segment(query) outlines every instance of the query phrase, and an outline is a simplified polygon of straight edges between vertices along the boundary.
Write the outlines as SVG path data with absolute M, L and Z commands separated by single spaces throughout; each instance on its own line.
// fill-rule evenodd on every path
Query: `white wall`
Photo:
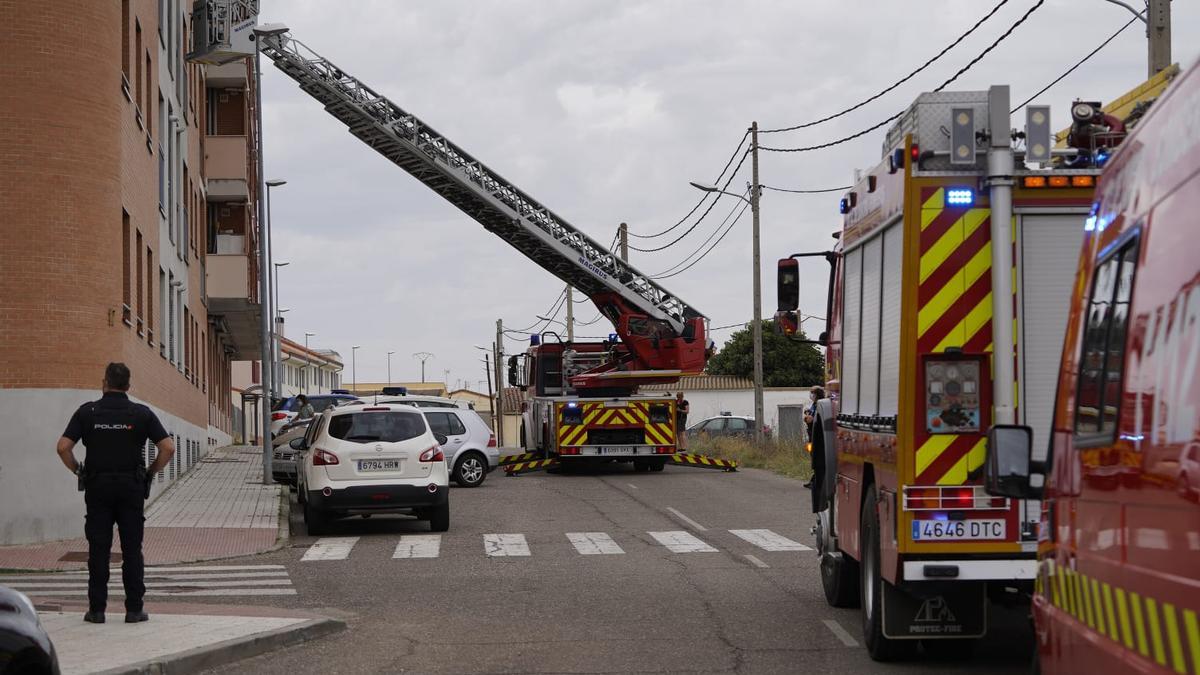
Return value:
M 684 396 L 689 402 L 690 411 L 688 419 L 688 427 L 703 419 L 719 415 L 723 412 L 750 417 L 754 415 L 754 396 L 752 388 L 745 390 L 709 390 L 685 391 Z M 800 404 L 807 405 L 809 401 L 809 388 L 773 388 L 764 390 L 764 422 L 774 430 L 778 430 L 778 405 Z
M 82 404 L 100 398 L 100 391 L 61 389 L 0 389 L 0 427 L 5 430 L 3 442 L 0 446 L 0 545 L 29 544 L 83 536 L 84 513 L 83 495 L 76 490 L 76 480 L 64 467 L 55 452 L 56 443 L 74 411 Z M 151 405 L 168 432 L 177 436 L 177 452 L 174 472 L 169 467 L 154 482 L 153 497 L 189 468 L 187 442 L 193 442 L 192 463 L 216 448 L 212 441 L 227 442 L 228 436 L 218 431 L 188 423 Z M 81 443 L 75 447 L 75 458 L 83 460 L 85 451 Z

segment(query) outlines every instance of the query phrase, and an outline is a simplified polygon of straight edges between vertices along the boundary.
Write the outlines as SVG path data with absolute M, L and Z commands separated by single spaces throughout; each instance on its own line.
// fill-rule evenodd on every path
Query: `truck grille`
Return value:
M 645 429 L 593 429 L 588 431 L 587 440 L 587 445 L 645 445 Z

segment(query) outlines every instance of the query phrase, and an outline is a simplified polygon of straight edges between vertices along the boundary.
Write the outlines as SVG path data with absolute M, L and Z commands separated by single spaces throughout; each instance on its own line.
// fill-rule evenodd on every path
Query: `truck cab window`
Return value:
M 1115 431 L 1119 412 L 1128 318 L 1139 240 L 1134 237 L 1106 256 L 1097 266 L 1085 315 L 1086 319 L 1076 396 L 1075 431 L 1077 439 L 1087 445 L 1110 443 Z

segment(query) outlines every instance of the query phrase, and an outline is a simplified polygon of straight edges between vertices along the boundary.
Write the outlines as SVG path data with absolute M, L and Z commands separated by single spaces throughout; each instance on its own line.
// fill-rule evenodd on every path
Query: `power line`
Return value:
M 686 271 L 692 267 L 714 250 L 737 223 L 750 205 L 747 201 L 742 207 L 741 210 L 717 240 L 712 244 L 708 250 L 685 267 L 676 271 L 656 277 L 658 279 L 670 278 Z
M 653 278 L 661 278 L 666 274 L 670 273 L 689 262 L 693 256 L 701 252 L 718 233 L 727 225 L 734 214 L 740 207 L 744 207 L 744 203 L 739 200 L 733 207 L 722 221 L 697 248 L 686 256 L 676 264 L 657 274 L 650 276 Z M 743 193 L 743 196 L 749 192 L 749 188 Z
M 697 203 L 686 215 L 675 224 L 665 230 L 654 234 L 646 235 L 641 235 L 631 231 L 627 233 L 634 238 L 649 239 L 660 237 L 672 231 L 677 228 L 689 219 L 709 197 L 711 193 L 705 193 Z M 749 135 L 749 129 L 744 134 L 735 150 L 720 173 L 714 181 L 714 184 L 719 182 L 725 175 L 733 161 L 742 150 Z
M 748 148 L 742 155 L 741 159 L 726 181 L 721 187 L 717 196 L 699 218 L 683 233 L 667 244 L 656 248 L 643 249 L 630 245 L 629 248 L 640 252 L 655 252 L 664 250 L 677 243 L 693 231 L 708 215 L 724 195 L 726 190 L 737 175 L 746 158 L 751 154 Z
M 764 185 L 760 185 L 761 189 L 787 193 L 802 194 L 815 194 L 836 192 L 840 192 L 851 189 L 854 186 L 845 186 L 832 188 L 807 190 L 795 189 L 788 189 L 780 188 Z
M 820 119 L 789 127 L 764 130 L 759 130 L 761 134 L 779 133 L 812 127 L 832 120 L 854 111 L 894 90 L 924 70 L 935 62 L 973 33 L 1010 0 L 1001 0 L 994 8 L 980 19 L 968 30 L 919 67 L 911 72 L 906 76 L 874 95 L 848 108 Z
M 1039 8 L 1044 4 L 1045 0 L 1038 0 L 1031 8 L 983 51 L 933 91 L 937 93 L 941 91 L 976 64 L 1008 37 L 1021 25 Z M 868 128 L 840 139 L 813 146 L 790 148 L 778 148 L 759 145 L 759 149 L 772 152 L 806 152 L 835 146 L 865 135 L 899 118 L 906 111 L 902 110 L 894 115 Z
M 561 303 L 566 292 L 565 287 L 558 297 L 552 304 L 550 310 L 547 310 L 546 315 L 554 311 L 557 306 Z M 542 322 L 539 320 L 526 327 L 521 329 L 513 329 L 521 332 L 528 331 Z
M 1020 109 L 1047 91 L 1069 75 L 1080 66 L 1091 58 L 1132 25 L 1140 19 L 1136 17 L 1128 22 L 1075 64 L 1036 93 L 1011 110 L 1010 114 L 1015 113 Z

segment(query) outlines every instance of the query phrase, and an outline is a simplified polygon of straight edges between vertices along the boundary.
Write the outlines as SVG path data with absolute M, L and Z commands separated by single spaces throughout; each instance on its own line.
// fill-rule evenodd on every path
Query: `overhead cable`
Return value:
M 1021 25 L 1039 8 L 1044 4 L 1046 0 L 1038 0 L 1031 8 L 983 51 L 939 86 L 931 91 L 939 92 L 955 81 L 983 58 L 1008 37 Z M 841 144 L 860 137 L 878 129 L 902 116 L 906 110 L 902 110 L 888 118 L 866 129 L 836 140 L 812 146 L 785 148 L 758 146 L 762 150 L 772 152 L 804 152 L 827 148 Z
M 675 224 L 663 231 L 656 233 L 647 235 L 643 235 L 630 231 L 628 232 L 629 236 L 644 239 L 650 239 L 659 237 L 667 234 L 677 228 L 689 219 L 712 194 L 706 192 L 692 209 L 681 219 Z M 719 183 L 734 161 L 742 150 L 746 142 L 749 135 L 749 129 L 744 134 L 735 150 L 720 173 L 713 182 L 715 184 Z
M 832 120 L 854 111 L 894 90 L 927 68 L 973 33 L 1010 0 L 1001 0 L 992 10 L 982 17 L 968 30 L 919 67 L 901 79 L 872 96 L 852 106 L 841 111 L 816 120 L 788 127 L 763 130 L 760 130 L 759 134 L 765 134 L 785 132 L 812 127 Z
M 738 222 L 746 210 L 750 206 L 749 202 L 745 202 L 735 218 L 716 241 L 711 245 L 707 251 L 683 268 L 668 274 L 664 274 L 656 278 L 661 279 L 673 277 L 686 271 L 692 267 L 709 254 L 719 244 Z
M 802 194 L 815 194 L 837 192 L 845 191 L 850 189 L 854 186 L 846 186 L 831 188 L 806 190 L 802 189 L 789 189 L 774 187 L 766 185 L 760 185 L 761 189 L 787 193 Z
M 733 207 L 722 221 L 697 248 L 686 256 L 676 264 L 657 274 L 651 275 L 651 278 L 662 278 L 663 276 L 672 272 L 688 263 L 692 258 L 703 250 L 718 234 L 729 222 L 740 207 L 744 209 L 745 204 L 739 200 Z M 742 195 L 748 194 L 749 190 L 748 188 Z
M 640 252 L 655 252 L 663 250 L 672 246 L 680 241 L 694 230 L 708 215 L 724 195 L 726 189 L 737 175 L 746 159 L 750 154 L 750 148 L 741 154 L 743 155 L 735 168 L 729 175 L 725 183 L 721 186 L 716 198 L 712 201 L 701 215 L 687 230 L 670 242 L 660 247 L 644 249 L 630 245 L 629 248 Z
M 1069 75 L 1080 66 L 1091 58 L 1132 25 L 1140 19 L 1136 17 L 1128 22 L 1075 64 L 1036 93 L 1011 110 L 1010 114 L 1015 113 L 1020 109 L 1047 91 Z

